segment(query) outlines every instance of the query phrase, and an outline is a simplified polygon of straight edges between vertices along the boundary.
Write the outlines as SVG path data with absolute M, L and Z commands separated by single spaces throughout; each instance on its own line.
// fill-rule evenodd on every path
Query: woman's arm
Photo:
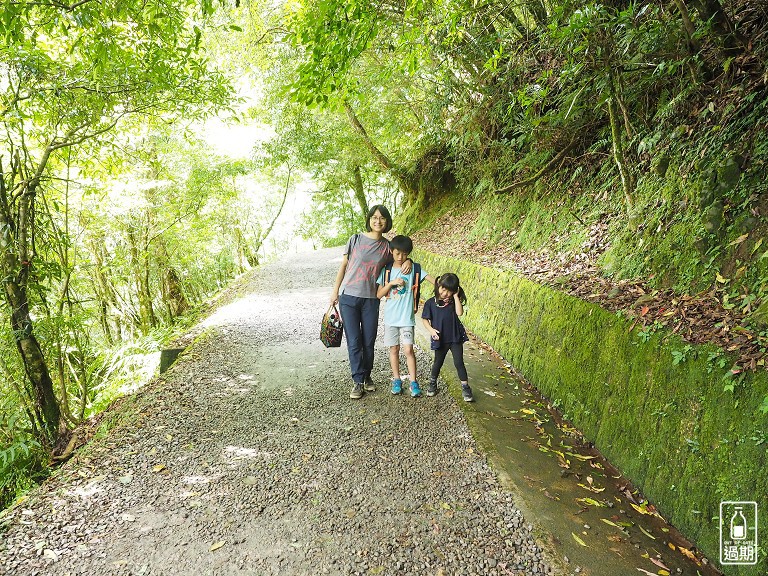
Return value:
M 462 316 L 464 312 L 463 306 L 460 300 L 458 293 L 457 293 L 453 296 L 454 300 L 455 308 L 457 316 Z
M 334 288 L 330 298 L 331 305 L 337 304 L 339 299 L 339 292 L 342 281 L 343 281 L 348 263 L 348 256 L 345 254 L 342 259 L 342 262 L 337 273 Z

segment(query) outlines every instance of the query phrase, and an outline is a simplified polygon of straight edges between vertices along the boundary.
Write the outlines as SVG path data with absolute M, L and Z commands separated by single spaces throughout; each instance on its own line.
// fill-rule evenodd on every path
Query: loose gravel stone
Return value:
M 121 423 L 70 460 L 58 474 L 2 517 L 5 532 L 0 549 L 0 573 L 18 576 L 84 574 L 266 574 L 543 574 L 552 573 L 511 495 L 502 488 L 468 430 L 465 419 L 450 394 L 416 399 L 388 394 L 389 367 L 386 350 L 379 339 L 374 374 L 379 390 L 356 402 L 348 399 L 350 381 L 346 348 L 325 349 L 319 341 L 319 325 L 340 258 L 339 248 L 286 257 L 257 269 L 221 300 L 214 314 L 188 335 L 197 338 L 171 369 L 140 393 Z M 429 351 L 416 350 L 421 373 L 430 365 Z

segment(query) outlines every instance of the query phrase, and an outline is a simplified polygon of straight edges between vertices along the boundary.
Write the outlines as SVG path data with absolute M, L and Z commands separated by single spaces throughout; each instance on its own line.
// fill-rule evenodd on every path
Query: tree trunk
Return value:
M 106 341 L 111 347 L 116 341 L 115 335 L 113 336 L 109 312 L 110 306 L 116 309 L 118 308 L 114 288 L 104 272 L 104 255 L 103 240 L 100 244 L 99 239 L 96 239 L 86 242 L 94 262 L 94 270 L 95 278 L 94 289 L 98 300 L 99 318 Z M 117 336 L 119 339 L 119 327 Z
M 633 206 L 634 184 L 634 178 L 626 160 L 621 125 L 619 118 L 620 114 L 618 110 L 616 90 L 616 81 L 609 72 L 609 80 L 611 95 L 607 102 L 611 130 L 613 149 L 613 156 L 619 170 L 627 209 L 627 213 L 631 216 Z
M 150 290 L 148 253 L 147 255 L 146 243 L 143 241 L 146 234 L 142 234 L 142 239 L 138 238 L 136 232 L 133 227 L 129 225 L 127 237 L 128 236 L 134 280 L 139 307 L 139 327 L 143 335 L 147 334 L 151 328 L 157 324 L 152 302 L 152 296 Z
M 376 146 L 370 138 L 367 132 L 357 117 L 349 102 L 345 99 L 344 107 L 350 122 L 353 128 L 362 138 L 365 145 L 371 153 L 379 165 L 388 173 L 395 178 L 401 188 L 409 201 L 417 200 L 419 196 L 419 191 L 417 186 L 407 178 L 404 170 L 399 167 Z
M 50 148 L 43 153 L 41 162 L 34 175 L 21 185 L 21 192 L 18 196 L 16 206 L 10 201 L 5 185 L 6 174 L 0 165 L 0 263 L 0 268 L 6 301 L 10 309 L 11 326 L 24 369 L 33 389 L 34 409 L 42 427 L 40 441 L 52 447 L 58 437 L 61 424 L 61 412 L 45 357 L 39 343 L 34 334 L 28 299 L 28 283 L 31 264 L 34 254 L 32 241 L 34 222 L 34 201 L 39 178 L 50 154 Z M 19 172 L 18 162 L 12 164 L 9 171 L 11 181 Z
M 362 179 L 361 169 L 359 165 L 355 165 L 353 169 L 353 187 L 354 193 L 362 214 L 363 219 L 364 221 L 368 213 L 369 209 Z
M 673 2 L 679 11 L 688 43 L 689 47 L 689 53 L 692 54 L 698 53 L 700 49 L 700 44 L 695 37 L 696 31 L 689 14 L 687 7 L 684 2 L 684 0 L 673 0 Z
M 190 305 L 184 294 L 179 276 L 174 267 L 169 266 L 164 270 L 163 277 L 163 283 L 166 301 L 168 304 L 172 319 L 181 316 L 190 309 Z
M 691 0 L 697 9 L 702 20 L 712 22 L 714 26 L 714 31 L 722 42 L 725 49 L 730 52 L 739 51 L 745 51 L 748 43 L 746 38 L 737 31 L 724 9 L 719 0 Z
M 29 266 L 26 262 L 19 265 L 21 269 L 16 279 L 12 279 L 5 275 L 5 292 L 6 300 L 11 310 L 11 325 L 26 374 L 32 385 L 34 392 L 35 411 L 42 420 L 41 424 L 45 438 L 41 438 L 50 446 L 53 445 L 58 437 L 61 421 L 61 411 L 47 364 L 40 345 L 33 332 L 33 325 L 29 310 L 26 286 Z
M 157 237 L 157 246 L 159 265 L 161 272 L 161 280 L 163 299 L 167 307 L 170 319 L 171 320 L 183 314 L 190 309 L 190 305 L 183 291 L 180 278 L 173 265 L 171 264 L 166 245 L 163 236 Z
M 242 272 L 246 270 L 242 263 L 243 257 L 247 264 L 252 268 L 259 266 L 259 260 L 258 253 L 254 251 L 250 245 L 246 240 L 240 225 L 235 228 L 235 235 L 238 248 L 239 271 Z
M 289 189 L 292 169 L 289 167 L 284 191 L 280 206 L 271 221 L 265 232 L 257 239 L 257 243 L 253 251 L 256 255 L 271 232 L 284 207 L 287 197 Z

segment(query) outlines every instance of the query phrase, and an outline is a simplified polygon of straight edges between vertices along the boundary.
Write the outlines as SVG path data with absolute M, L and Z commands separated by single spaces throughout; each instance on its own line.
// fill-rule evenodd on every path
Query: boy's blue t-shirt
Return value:
M 406 275 L 402 273 L 400 268 L 393 266 L 390 275 L 389 281 L 391 282 L 399 278 L 403 278 L 405 282 L 404 286 L 390 290 L 386 298 L 384 306 L 384 325 L 402 327 L 415 326 L 413 282 L 415 278 L 415 266 L 412 266 L 410 273 Z M 378 286 L 383 286 L 386 270 L 386 268 L 380 272 L 377 282 Z M 420 283 L 428 274 L 422 267 L 420 275 Z

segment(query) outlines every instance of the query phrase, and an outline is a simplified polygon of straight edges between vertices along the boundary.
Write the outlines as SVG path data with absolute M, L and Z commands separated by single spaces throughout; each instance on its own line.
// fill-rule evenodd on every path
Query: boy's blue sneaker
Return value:
M 413 381 L 410 385 L 410 392 L 412 397 L 417 397 L 421 395 L 421 391 L 417 382 Z
M 402 381 L 399 379 L 393 379 L 392 382 L 391 393 L 395 395 L 400 394 L 402 391 Z

